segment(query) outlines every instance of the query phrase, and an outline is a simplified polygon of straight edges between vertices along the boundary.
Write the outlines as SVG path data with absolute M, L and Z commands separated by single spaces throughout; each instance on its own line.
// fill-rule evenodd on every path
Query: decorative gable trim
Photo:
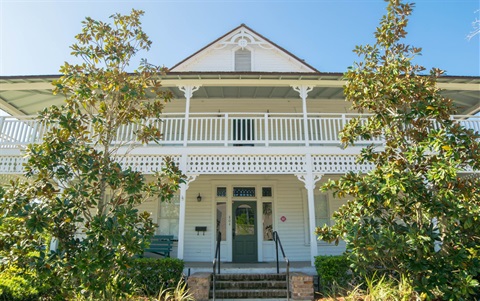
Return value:
M 279 52 L 292 59 L 313 73 L 321 73 L 303 60 L 266 38 L 244 24 L 242 24 L 215 40 L 180 62 L 169 69 L 175 72 L 174 69 L 186 63 L 206 50 L 216 44 L 218 44 L 211 49 L 219 50 L 231 45 L 238 45 L 238 48 L 244 48 L 248 45 L 256 45 L 263 49 L 270 50 L 278 50 Z M 231 35 L 231 38 L 225 39 Z M 239 32 L 233 35 L 234 32 Z

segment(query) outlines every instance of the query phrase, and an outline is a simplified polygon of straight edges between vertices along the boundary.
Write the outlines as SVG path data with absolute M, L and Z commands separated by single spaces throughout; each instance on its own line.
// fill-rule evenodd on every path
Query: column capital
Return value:
M 202 85 L 180 85 L 176 86 L 183 92 L 184 92 L 185 98 L 190 99 L 193 95 L 194 92 L 198 90 L 201 86 Z
M 308 95 L 309 92 L 313 90 L 313 86 L 301 85 L 292 85 L 293 90 L 297 91 L 302 99 L 306 99 Z

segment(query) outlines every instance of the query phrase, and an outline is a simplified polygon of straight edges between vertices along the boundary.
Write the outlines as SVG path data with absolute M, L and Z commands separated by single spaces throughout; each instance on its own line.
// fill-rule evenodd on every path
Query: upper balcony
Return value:
M 194 147 L 231 147 L 248 146 L 279 147 L 338 146 L 342 145 L 338 134 L 347 122 L 358 115 L 352 114 L 308 114 L 305 120 L 302 114 L 284 113 L 191 113 L 187 119 L 184 114 L 171 113 L 165 114 L 161 120 L 148 120 L 144 122 L 155 125 L 164 135 L 158 143 L 153 142 L 143 147 Z M 31 116 L 23 117 L 0 117 L 0 149 L 19 149 L 29 144 L 41 142 L 44 134 L 48 129 Z M 126 144 L 135 143 L 134 138 L 136 127 L 132 125 L 120 128 L 117 133 L 115 144 Z M 480 132 L 480 116 L 451 116 L 465 127 Z M 371 141 L 359 140 L 356 144 L 361 145 L 373 143 L 381 145 L 383 141 L 379 138 Z

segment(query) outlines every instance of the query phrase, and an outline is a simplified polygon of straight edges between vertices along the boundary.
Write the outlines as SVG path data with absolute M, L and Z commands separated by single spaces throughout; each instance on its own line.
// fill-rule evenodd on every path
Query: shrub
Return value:
M 325 292 L 331 290 L 335 286 L 343 288 L 347 288 L 349 284 L 350 280 L 352 280 L 352 274 L 350 273 L 349 262 L 345 254 L 338 256 L 315 256 L 315 266 L 319 277 L 320 291 Z
M 162 289 L 175 288 L 181 279 L 184 267 L 184 263 L 182 260 L 173 258 L 139 258 L 134 260 L 134 265 L 130 269 L 130 274 L 133 280 L 133 283 L 140 289 L 139 293 L 148 296 L 156 296 Z
M 26 274 L 21 274 L 19 269 L 13 267 L 4 269 L 0 274 L 0 300 L 9 300 L 13 301 L 20 300 L 25 301 L 34 300 L 38 299 L 39 292 L 37 288 L 33 285 L 32 275 Z
M 186 284 L 182 278 L 178 283 L 175 288 L 172 287 L 164 289 L 162 287 L 158 295 L 158 301 L 193 301 L 195 300 L 193 296 L 189 291 Z

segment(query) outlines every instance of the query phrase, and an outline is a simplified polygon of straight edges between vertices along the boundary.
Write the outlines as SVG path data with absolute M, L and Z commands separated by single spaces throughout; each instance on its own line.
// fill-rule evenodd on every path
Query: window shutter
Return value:
M 249 50 L 243 49 L 244 50 L 240 49 L 235 52 L 235 71 L 251 71 L 251 53 Z

